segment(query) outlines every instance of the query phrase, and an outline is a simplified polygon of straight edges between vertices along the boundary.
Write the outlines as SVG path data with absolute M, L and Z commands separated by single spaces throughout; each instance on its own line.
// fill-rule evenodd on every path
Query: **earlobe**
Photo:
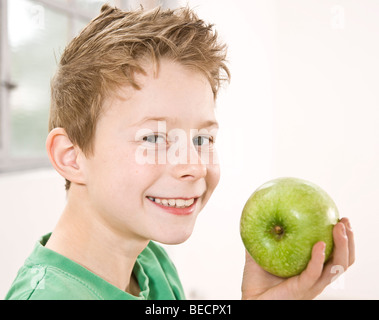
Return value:
M 83 169 L 78 161 L 80 149 L 72 144 L 66 132 L 63 128 L 54 128 L 49 134 L 46 141 L 46 147 L 47 151 L 50 161 L 59 174 L 69 181 L 80 184 L 84 184 L 84 174 Z

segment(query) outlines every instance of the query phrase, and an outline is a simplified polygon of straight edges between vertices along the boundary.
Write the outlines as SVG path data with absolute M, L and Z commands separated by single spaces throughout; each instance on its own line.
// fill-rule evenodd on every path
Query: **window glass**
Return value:
M 124 7 L 129 4 L 129 0 L 51 0 L 47 1 L 29 0 L 0 0 L 6 9 L 0 12 L 2 17 L 0 20 L 6 28 L 0 27 L 0 38 L 2 46 L 0 66 L 1 75 L 0 98 L 0 172 L 37 167 L 47 165 L 48 161 L 45 146 L 45 142 L 48 132 L 48 122 L 50 102 L 50 81 L 54 74 L 61 55 L 67 43 L 83 29 L 89 21 L 99 14 L 101 7 L 104 3 Z
M 50 101 L 50 80 L 55 70 L 57 62 L 66 43 L 68 35 L 68 19 L 66 15 L 58 13 L 35 2 L 24 0 L 13 0 L 8 2 L 8 22 L 10 53 L 11 74 L 12 82 L 15 86 L 10 92 L 9 99 L 11 125 L 10 142 L 10 157 L 36 157 L 45 155 L 45 141 L 48 130 L 48 113 Z
M 87 12 L 94 17 L 98 15 L 103 4 L 105 3 L 109 3 L 110 5 L 114 5 L 113 1 L 93 0 L 76 0 L 75 4 L 78 9 L 82 11 Z

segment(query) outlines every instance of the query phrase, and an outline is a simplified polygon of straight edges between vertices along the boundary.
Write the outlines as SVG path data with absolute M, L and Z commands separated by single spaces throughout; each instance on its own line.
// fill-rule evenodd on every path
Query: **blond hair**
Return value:
M 100 114 L 104 98 L 113 92 L 118 86 L 130 85 L 136 89 L 141 89 L 134 76 L 136 72 L 146 74 L 141 65 L 143 60 L 149 58 L 156 66 L 161 58 L 167 58 L 204 73 L 211 85 L 215 99 L 220 86 L 221 82 L 230 78 L 230 74 L 226 64 L 226 45 L 218 42 L 218 36 L 212 25 L 200 20 L 192 10 L 186 7 L 173 10 L 163 10 L 159 7 L 149 11 L 142 9 L 126 12 L 108 5 L 104 5 L 99 16 L 92 20 L 82 31 L 79 35 L 70 42 L 64 51 L 56 73 L 51 82 L 51 104 L 49 124 L 49 130 L 58 127 L 64 128 L 73 144 L 79 146 L 86 155 L 90 155 L 93 151 L 93 141 L 97 120 Z M 66 180 L 66 191 L 70 186 L 70 181 Z

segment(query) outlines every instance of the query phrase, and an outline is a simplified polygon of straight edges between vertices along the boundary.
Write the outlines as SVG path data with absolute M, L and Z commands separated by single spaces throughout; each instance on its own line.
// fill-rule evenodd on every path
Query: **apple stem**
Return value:
M 282 235 L 284 231 L 282 227 L 277 225 L 274 227 L 274 232 L 278 235 Z

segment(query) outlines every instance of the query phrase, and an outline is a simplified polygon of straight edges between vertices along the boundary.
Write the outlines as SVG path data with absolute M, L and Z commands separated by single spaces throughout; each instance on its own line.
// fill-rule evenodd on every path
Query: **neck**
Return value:
M 122 233 L 106 223 L 87 200 L 86 193 L 83 186 L 77 186 L 72 184 L 73 190 L 70 189 L 67 200 L 66 206 L 49 240 L 46 245 L 46 247 L 63 255 L 88 269 L 113 285 L 134 295 L 138 295 L 139 288 L 132 274 L 137 257 L 148 244 L 148 240 L 140 238 L 126 232 Z

